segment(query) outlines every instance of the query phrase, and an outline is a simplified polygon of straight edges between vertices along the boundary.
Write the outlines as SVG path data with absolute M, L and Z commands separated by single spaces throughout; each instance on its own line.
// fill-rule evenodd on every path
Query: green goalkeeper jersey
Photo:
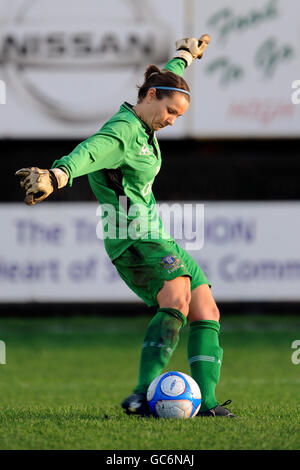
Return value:
M 120 256 L 132 243 L 141 238 L 157 238 L 171 239 L 170 235 L 164 232 L 161 220 L 157 213 L 156 203 L 152 190 L 152 184 L 161 167 L 161 155 L 159 146 L 154 132 L 139 118 L 130 104 L 126 102 L 121 105 L 118 112 L 96 133 L 81 143 L 68 155 L 54 162 L 51 168 L 63 168 L 69 175 L 68 185 L 71 186 L 74 178 L 87 174 L 91 188 L 101 206 L 101 211 L 103 227 L 103 234 L 106 251 L 112 260 Z M 167 63 L 164 68 L 182 76 L 186 65 L 185 61 L 179 58 L 174 58 Z

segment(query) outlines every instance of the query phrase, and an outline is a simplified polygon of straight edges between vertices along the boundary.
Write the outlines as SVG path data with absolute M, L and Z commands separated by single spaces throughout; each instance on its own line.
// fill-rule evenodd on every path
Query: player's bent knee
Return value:
M 219 309 L 215 306 L 210 308 L 205 312 L 204 313 L 205 317 L 207 317 L 207 319 L 213 320 L 219 322 L 220 318 L 220 314 Z
M 190 280 L 183 278 L 179 278 L 174 281 L 166 281 L 164 286 L 162 290 L 158 293 L 157 298 L 158 303 L 161 308 L 173 308 L 178 310 L 187 317 L 189 310 L 189 305 L 191 301 Z
M 187 316 L 189 311 L 190 295 L 185 293 L 181 295 L 171 296 L 167 296 L 163 298 L 159 299 L 159 304 L 160 308 L 173 308 L 180 311 L 183 315 Z
M 211 313 L 212 319 L 219 322 L 220 320 L 220 312 L 218 308 L 219 307 L 213 307 L 211 311 Z
M 219 309 L 215 306 L 213 306 L 206 309 L 205 308 L 203 312 L 201 312 L 202 319 L 207 320 L 213 320 L 219 322 L 220 318 L 220 314 Z
M 204 309 L 202 309 L 198 311 L 191 311 L 189 314 L 188 318 L 190 322 L 198 321 L 201 320 L 213 320 L 219 322 L 220 320 L 220 314 L 219 310 L 216 306 L 212 306 Z
M 189 303 L 183 298 L 184 299 L 179 298 L 172 299 L 160 302 L 159 304 L 160 308 L 173 308 L 180 311 L 183 315 L 187 316 L 188 315 L 189 307 Z
M 186 316 L 188 315 L 189 309 L 189 303 L 186 297 L 184 297 L 179 299 L 178 299 L 173 302 L 173 304 L 176 306 L 172 308 L 176 308 L 178 310 Z

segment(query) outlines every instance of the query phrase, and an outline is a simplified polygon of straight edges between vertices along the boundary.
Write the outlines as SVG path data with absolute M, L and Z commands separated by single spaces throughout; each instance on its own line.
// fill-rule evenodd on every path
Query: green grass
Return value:
M 300 365 L 294 365 L 291 360 L 293 340 L 300 339 L 300 317 L 243 316 L 245 317 L 223 317 L 220 342 L 224 352 L 221 380 L 217 389 L 217 398 L 221 402 L 232 398 L 231 410 L 239 416 L 237 420 L 225 419 L 162 420 L 131 417 L 124 415 L 119 404 L 132 390 L 136 380 L 140 348 L 149 317 L 127 318 L 108 318 L 0 319 L 0 339 L 6 342 L 6 365 L 0 365 L 0 449 L 104 449 L 133 450 L 148 449 L 152 450 L 239 449 L 300 449 L 299 404 Z M 167 369 L 189 372 L 186 356 L 188 327 L 181 331 L 181 341 Z

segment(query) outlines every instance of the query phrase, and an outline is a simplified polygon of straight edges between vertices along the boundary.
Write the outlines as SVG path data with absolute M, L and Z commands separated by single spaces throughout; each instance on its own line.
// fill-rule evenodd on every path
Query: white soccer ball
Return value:
M 198 412 L 201 405 L 201 393 L 198 385 L 193 378 L 186 374 L 177 371 L 173 371 L 162 374 L 153 380 L 149 386 L 147 393 L 147 398 L 148 404 L 154 416 L 164 418 L 193 418 Z

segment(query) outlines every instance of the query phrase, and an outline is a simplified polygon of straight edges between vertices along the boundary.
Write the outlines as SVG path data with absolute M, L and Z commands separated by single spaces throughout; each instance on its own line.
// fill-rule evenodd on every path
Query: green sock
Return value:
M 178 310 L 171 308 L 160 308 L 149 324 L 145 336 L 142 350 L 140 363 L 138 383 L 133 393 L 146 393 L 149 385 L 162 371 L 167 365 L 179 341 L 179 334 L 180 328 L 186 324 L 186 317 Z
M 215 389 L 218 382 L 219 382 L 223 350 L 219 345 L 218 337 L 220 329 L 219 322 L 211 320 L 196 321 L 191 323 L 188 341 L 188 357 L 191 371 L 191 375 L 199 385 L 202 395 L 201 412 L 210 409 L 218 404 L 215 395 Z

